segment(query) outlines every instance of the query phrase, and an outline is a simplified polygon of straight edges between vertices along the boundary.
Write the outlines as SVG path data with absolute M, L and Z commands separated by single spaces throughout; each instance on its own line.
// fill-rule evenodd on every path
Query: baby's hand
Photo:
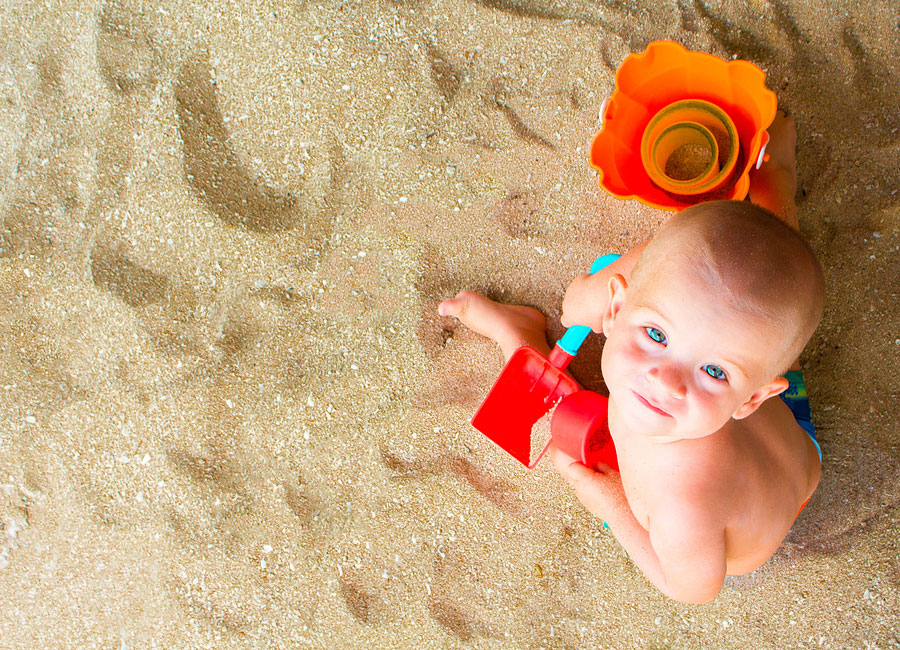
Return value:
M 550 452 L 553 463 L 561 475 L 573 488 L 577 497 L 587 510 L 604 520 L 610 519 L 615 512 L 624 508 L 629 508 L 619 473 L 603 463 L 593 470 L 551 445 Z
M 597 276 L 586 274 L 581 274 L 572 281 L 566 290 L 562 306 L 561 323 L 566 327 L 577 325 L 589 326 L 594 332 L 602 332 L 602 320 L 605 307 L 602 297 L 607 296 L 605 282 L 601 283 Z

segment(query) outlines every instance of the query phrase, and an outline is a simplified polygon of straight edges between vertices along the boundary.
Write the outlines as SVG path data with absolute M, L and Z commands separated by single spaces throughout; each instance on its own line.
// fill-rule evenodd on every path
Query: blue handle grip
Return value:
M 556 343 L 561 349 L 571 356 L 575 356 L 586 338 L 592 331 L 590 327 L 580 325 L 576 325 L 567 329 L 563 336 Z M 604 268 L 619 258 L 619 254 L 606 254 L 596 259 L 590 269 L 590 274 L 593 274 Z

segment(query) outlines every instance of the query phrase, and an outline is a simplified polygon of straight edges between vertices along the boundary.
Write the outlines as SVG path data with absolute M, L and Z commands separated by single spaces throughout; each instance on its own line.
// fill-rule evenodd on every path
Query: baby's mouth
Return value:
M 635 396 L 637 397 L 638 401 L 652 411 L 656 413 L 665 417 L 673 417 L 671 414 L 655 405 L 648 400 L 640 394 L 635 391 L 632 391 Z

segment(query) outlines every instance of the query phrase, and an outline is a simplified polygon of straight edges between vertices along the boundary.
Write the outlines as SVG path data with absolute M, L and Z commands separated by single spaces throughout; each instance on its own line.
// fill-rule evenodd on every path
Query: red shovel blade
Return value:
M 512 355 L 482 404 L 471 420 L 472 425 L 523 464 L 532 469 L 538 462 L 549 444 L 549 440 L 540 452 L 532 459 L 532 429 L 534 424 L 554 407 L 560 399 L 578 390 L 577 382 L 530 346 L 522 346 Z

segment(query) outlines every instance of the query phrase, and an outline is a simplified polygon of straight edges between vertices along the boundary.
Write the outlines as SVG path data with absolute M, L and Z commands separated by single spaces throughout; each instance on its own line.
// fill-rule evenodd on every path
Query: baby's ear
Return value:
M 608 336 L 613 326 L 619 312 L 624 304 L 627 287 L 627 282 L 621 274 L 615 274 L 610 277 L 608 285 L 609 295 L 609 301 L 608 306 L 603 316 L 602 326 L 604 335 Z
M 739 406 L 733 415 L 733 419 L 742 419 L 752 414 L 765 401 L 771 397 L 777 396 L 788 388 L 789 382 L 785 377 L 777 377 L 755 391 L 746 402 Z

